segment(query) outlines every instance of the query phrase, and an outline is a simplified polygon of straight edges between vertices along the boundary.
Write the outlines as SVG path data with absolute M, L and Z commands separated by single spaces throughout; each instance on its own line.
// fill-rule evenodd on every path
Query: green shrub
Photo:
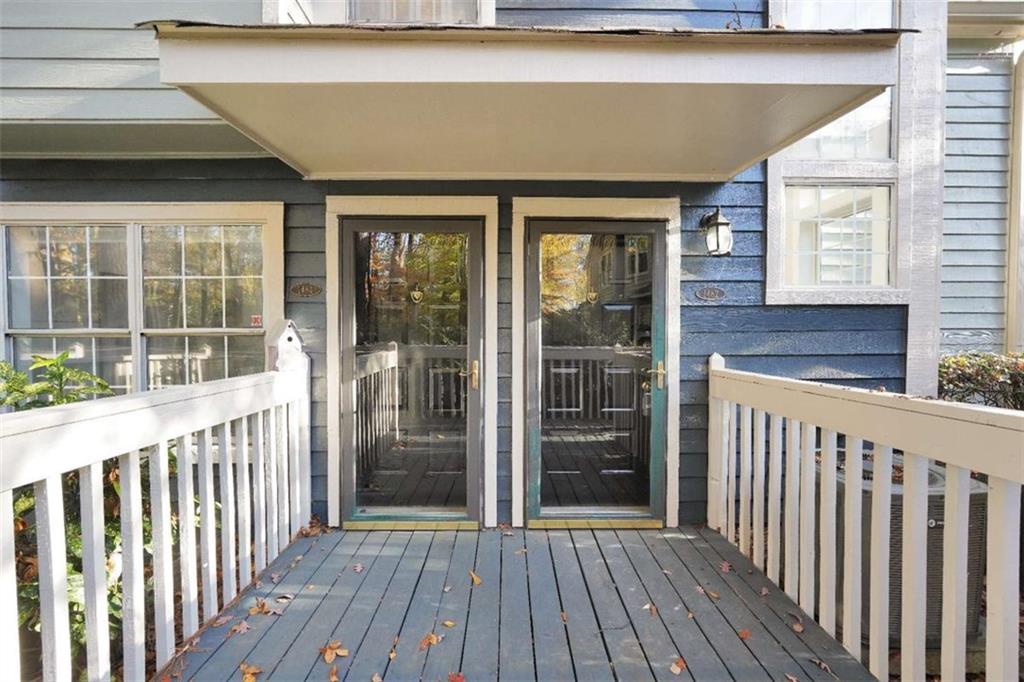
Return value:
M 962 353 L 941 358 L 939 366 L 939 397 L 945 400 L 972 403 L 1017 410 L 1024 410 L 1024 354 Z

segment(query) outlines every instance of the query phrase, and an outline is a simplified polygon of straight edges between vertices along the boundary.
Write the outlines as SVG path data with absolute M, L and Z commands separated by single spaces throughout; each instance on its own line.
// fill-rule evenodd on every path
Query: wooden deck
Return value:
M 330 668 L 318 649 L 337 639 L 349 654 L 334 660 L 339 680 L 447 680 L 450 672 L 462 672 L 466 680 L 724 680 L 872 680 L 868 672 L 808 617 L 801 634 L 793 630 L 799 609 L 715 532 L 686 527 L 665 531 L 629 531 L 335 532 L 295 541 L 224 614 L 217 627 L 207 627 L 169 667 L 170 679 L 238 680 L 241 662 L 261 668 L 260 680 L 329 680 Z M 249 614 L 259 598 L 281 614 Z M 681 655 L 687 667 L 677 676 L 670 667 Z M 430 632 L 444 638 L 430 647 L 421 643 Z M 248 631 L 231 633 L 244 618 Z M 474 586 L 470 571 L 481 580 Z

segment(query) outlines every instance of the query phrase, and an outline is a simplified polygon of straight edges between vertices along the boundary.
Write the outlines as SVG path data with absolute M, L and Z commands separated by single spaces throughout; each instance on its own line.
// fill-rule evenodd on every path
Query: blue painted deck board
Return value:
M 350 655 L 335 660 L 340 679 L 369 680 L 376 672 L 386 680 L 446 680 L 449 673 L 462 672 L 468 680 L 586 680 L 617 679 L 662 679 L 737 680 L 782 679 L 786 673 L 802 680 L 835 680 L 813 661 L 822 660 L 843 680 L 871 680 L 869 673 L 807 616 L 800 636 L 790 629 L 791 614 L 800 610 L 726 541 L 711 531 L 687 527 L 662 531 L 608 531 L 338 532 L 297 541 L 262 575 L 263 585 L 250 589 L 223 613 L 251 621 L 253 630 L 225 639 L 229 625 L 205 630 L 196 646 L 178 656 L 170 671 L 182 671 L 181 680 L 237 680 L 242 661 L 262 667 L 261 680 L 327 680 L 330 668 L 317 651 L 328 641 L 339 639 Z M 276 609 L 275 595 L 295 594 L 282 616 L 248 615 L 247 610 L 261 595 Z M 422 652 L 419 641 L 428 631 L 446 635 L 440 643 Z M 686 659 L 687 671 L 677 677 L 668 668 L 678 655 Z M 735 569 L 723 575 L 718 564 L 727 559 Z M 481 577 L 481 585 L 471 585 L 470 568 Z M 746 641 L 736 634 L 744 627 L 752 632 Z M 717 594 L 717 598 L 697 592 L 698 585 Z M 441 624 L 448 618 L 457 624 L 449 629 Z M 397 635 L 396 657 L 388 657 Z M 658 608 L 656 614 L 643 607 L 650 602 Z M 769 595 L 761 597 L 761 586 L 769 586 Z

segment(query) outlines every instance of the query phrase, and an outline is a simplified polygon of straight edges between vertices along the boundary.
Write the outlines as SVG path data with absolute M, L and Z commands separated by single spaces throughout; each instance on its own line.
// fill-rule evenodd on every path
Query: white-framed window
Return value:
M 28 369 L 34 355 L 50 355 L 69 350 L 71 363 L 105 378 L 118 393 L 191 383 L 263 371 L 265 325 L 283 317 L 283 205 L 279 203 L 81 204 L 0 204 L 0 342 L 0 353 L 19 369 Z
M 766 300 L 767 304 L 896 303 L 908 301 L 909 239 L 900 239 L 899 211 L 901 190 L 899 164 L 900 99 L 902 84 L 883 92 L 769 159 L 767 173 L 767 226 L 770 235 L 767 252 Z M 898 3 L 893 0 L 772 0 L 770 8 L 772 23 L 793 30 L 885 28 L 898 25 Z
M 355 23 L 376 23 L 380 24 L 399 23 L 494 25 L 495 0 L 347 0 L 348 21 Z

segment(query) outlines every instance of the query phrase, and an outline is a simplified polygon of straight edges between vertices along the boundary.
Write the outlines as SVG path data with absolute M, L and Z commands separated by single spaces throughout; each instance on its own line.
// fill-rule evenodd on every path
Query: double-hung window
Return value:
M 385 23 L 481 24 L 494 24 L 494 0 L 348 0 L 348 20 L 352 22 Z
M 899 85 L 871 99 L 768 160 L 768 226 L 773 236 L 768 241 L 767 303 L 867 303 L 906 301 L 904 262 L 906 245 L 897 240 L 899 188 L 897 129 L 899 125 Z M 772 22 L 791 30 L 885 28 L 897 25 L 894 0 L 774 0 L 771 4 Z
M 2 309 L 0 313 L 1 354 L 19 369 L 28 370 L 34 355 L 53 355 L 67 350 L 70 363 L 105 378 L 117 393 L 198 382 L 263 371 L 264 367 L 264 329 L 283 314 L 282 205 L 278 203 L 239 204 L 0 204 Z

